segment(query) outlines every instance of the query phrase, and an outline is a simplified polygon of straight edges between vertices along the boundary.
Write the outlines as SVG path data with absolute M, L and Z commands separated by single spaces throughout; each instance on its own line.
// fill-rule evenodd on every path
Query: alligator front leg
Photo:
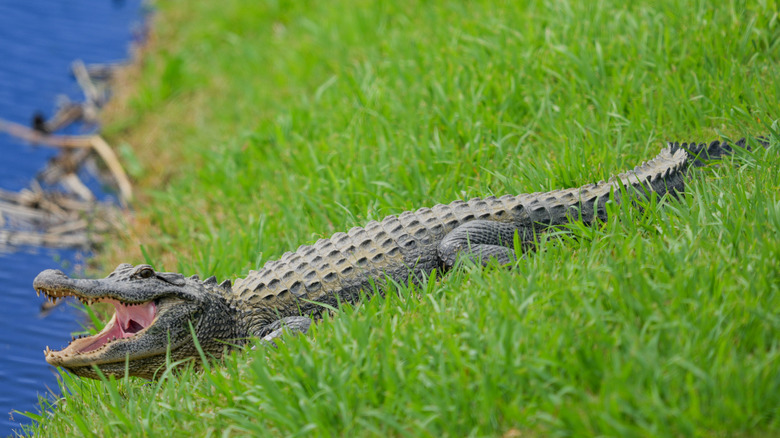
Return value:
M 312 319 L 310 317 L 300 316 L 289 316 L 291 317 L 286 317 L 269 324 L 263 328 L 261 336 L 258 337 L 276 347 L 274 340 L 286 332 L 291 332 L 295 334 L 299 333 L 306 334 L 312 323 Z
M 459 226 L 447 234 L 438 246 L 438 256 L 446 269 L 451 269 L 459 258 L 464 258 L 485 266 L 494 258 L 501 266 L 516 261 L 515 245 L 515 235 L 519 234 L 520 241 L 524 248 L 529 245 L 525 238 L 525 233 L 516 226 L 510 223 L 482 220 L 475 220 Z

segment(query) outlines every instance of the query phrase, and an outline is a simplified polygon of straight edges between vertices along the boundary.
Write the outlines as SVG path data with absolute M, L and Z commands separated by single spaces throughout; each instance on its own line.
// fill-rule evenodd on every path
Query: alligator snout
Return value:
M 71 280 L 66 274 L 59 270 L 51 269 L 43 271 L 37 275 L 33 282 L 33 288 L 37 291 L 46 291 L 50 293 L 67 286 Z

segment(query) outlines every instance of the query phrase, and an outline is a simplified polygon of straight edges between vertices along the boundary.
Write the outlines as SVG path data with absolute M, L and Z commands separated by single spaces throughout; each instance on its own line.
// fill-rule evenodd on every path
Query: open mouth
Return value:
M 118 340 L 130 338 L 136 335 L 152 325 L 157 315 L 157 306 L 154 301 L 135 304 L 127 304 L 114 299 L 86 300 L 77 296 L 85 305 L 95 302 L 104 302 L 113 305 L 115 309 L 115 313 L 107 324 L 98 334 L 90 336 L 81 336 L 74 338 L 67 347 L 59 351 L 53 351 L 47 347 L 45 353 L 48 358 L 55 356 L 73 356 L 92 352 Z M 53 296 L 46 294 L 52 301 L 62 296 Z
M 112 318 L 106 325 L 102 331 L 96 335 L 82 338 L 76 340 L 68 347 L 76 347 L 73 353 L 86 353 L 97 349 L 115 340 L 129 338 L 134 336 L 151 325 L 156 316 L 157 310 L 155 303 L 152 301 L 140 304 L 125 304 L 113 299 L 109 299 L 101 301 L 114 305 L 116 311 Z M 73 345 L 78 341 L 80 345 Z

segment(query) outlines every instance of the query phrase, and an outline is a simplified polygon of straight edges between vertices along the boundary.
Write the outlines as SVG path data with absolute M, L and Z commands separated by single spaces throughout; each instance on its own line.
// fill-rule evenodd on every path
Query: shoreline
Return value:
M 17 411 L 38 411 L 39 395 L 45 397 L 58 389 L 56 372 L 43 359 L 41 353 L 48 343 L 55 346 L 70 339 L 69 334 L 80 331 L 83 313 L 71 306 L 58 306 L 36 297 L 30 281 L 41 271 L 54 268 L 80 275 L 83 271 L 84 253 L 95 235 L 113 221 L 114 205 L 108 206 L 111 195 L 104 192 L 100 159 L 91 152 L 97 139 L 103 153 L 109 150 L 98 138 L 85 135 L 93 126 L 95 112 L 106 99 L 105 84 L 112 62 L 126 57 L 129 43 L 134 39 L 133 23 L 138 23 L 142 15 L 139 1 L 92 4 L 80 0 L 63 4 L 50 1 L 0 6 L 0 26 L 6 31 L 0 53 L 3 63 L 0 73 L 0 144 L 3 151 L 0 198 L 0 275 L 2 279 L 4 300 L 0 328 L 3 335 L 0 380 L 4 389 L 0 403 L 5 416 L 0 423 L 3 436 L 19 431 L 22 425 L 32 426 L 32 418 Z M 50 141 L 71 148 L 67 152 L 43 145 Z M 57 133 L 43 139 L 40 133 Z
M 144 43 L 133 48 L 131 62 L 119 69 L 113 81 L 112 97 L 101 113 L 104 135 L 116 145 L 118 150 L 135 170 L 132 186 L 139 188 L 135 192 L 134 205 L 139 206 L 151 201 L 147 192 L 150 187 L 156 187 L 169 177 L 166 163 L 173 161 L 164 152 L 159 154 L 160 149 L 149 145 L 154 142 L 154 134 L 150 134 L 146 127 L 149 123 L 145 116 L 138 115 L 131 107 L 139 89 L 143 87 L 144 71 L 154 54 L 166 49 L 158 44 L 158 10 L 147 16 L 147 33 Z M 137 208 L 125 214 L 126 228 L 114 230 L 113 235 L 125 243 L 103 247 L 92 259 L 91 271 L 96 272 L 103 272 L 118 264 L 133 260 L 139 263 L 144 257 L 140 250 L 143 240 L 140 236 L 146 235 L 151 224 L 144 219 L 142 213 L 143 208 Z

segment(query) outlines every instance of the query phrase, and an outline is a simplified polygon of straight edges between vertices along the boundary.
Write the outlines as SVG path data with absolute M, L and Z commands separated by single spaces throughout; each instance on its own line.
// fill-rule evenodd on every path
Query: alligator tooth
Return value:
M 41 293 L 40 289 L 36 289 L 36 294 L 39 298 L 40 295 L 40 291 Z

